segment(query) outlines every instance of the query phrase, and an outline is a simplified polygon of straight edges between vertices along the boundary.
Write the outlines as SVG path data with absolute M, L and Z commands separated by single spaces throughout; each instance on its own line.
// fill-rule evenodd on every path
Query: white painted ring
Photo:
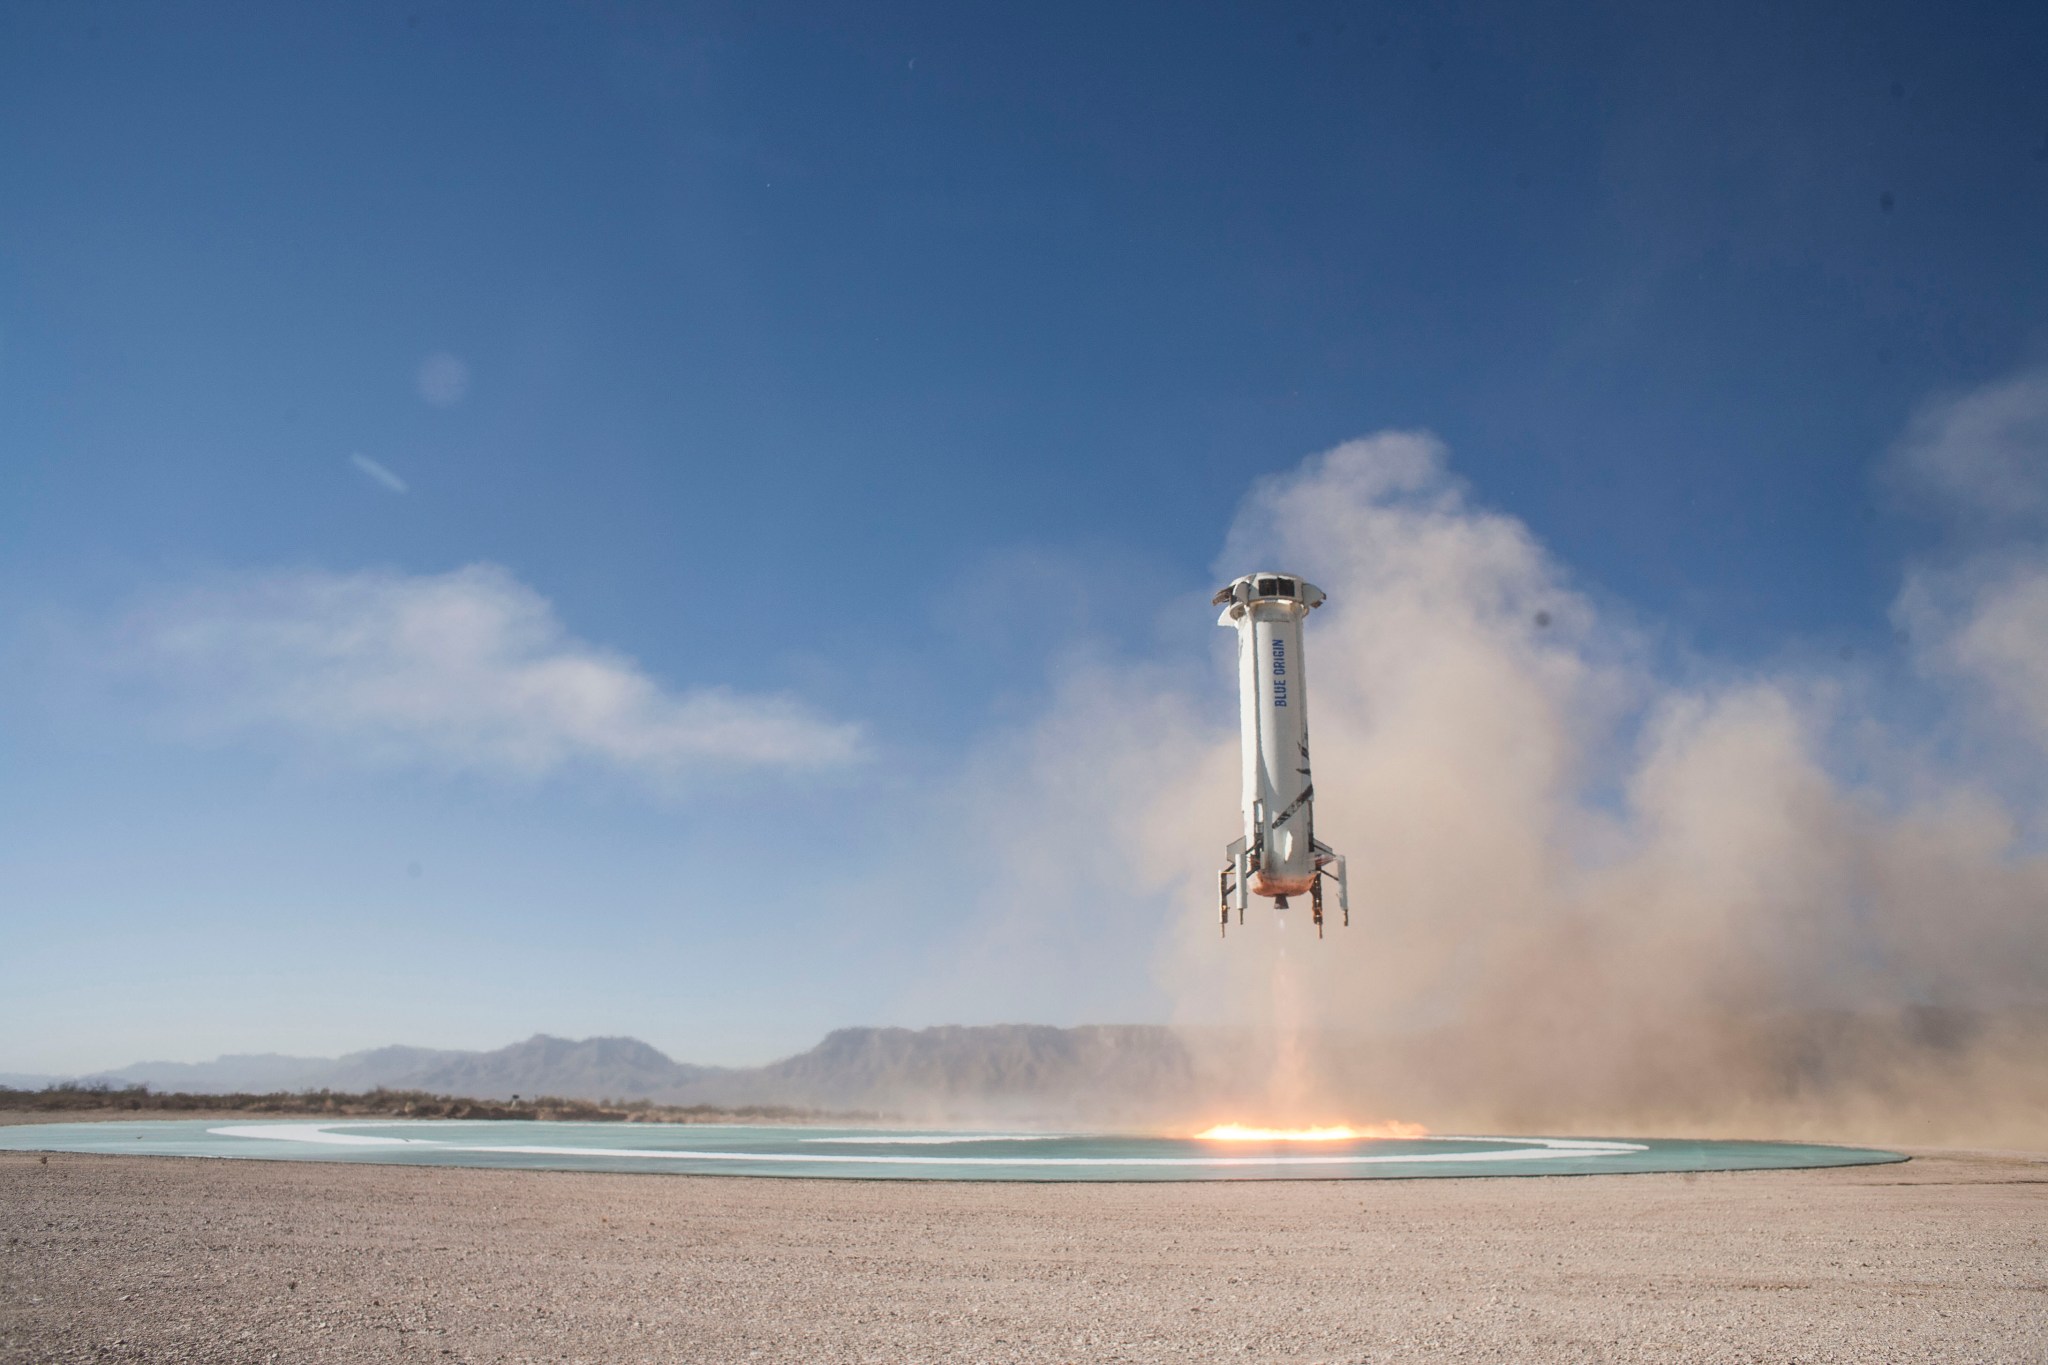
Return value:
M 1644 1144 L 1590 1139 L 1435 1135 L 1403 1141 L 1500 1144 L 1496 1149 L 1483 1151 L 1334 1154 L 1283 1153 L 1178 1157 L 1078 1157 L 899 1155 L 804 1152 L 750 1152 L 509 1144 L 465 1144 L 428 1139 L 331 1132 L 331 1127 L 385 1126 L 376 1124 L 283 1123 L 221 1126 L 206 1130 L 214 1136 L 343 1146 L 429 1148 L 452 1153 L 767 1164 L 1069 1168 L 1092 1167 L 1150 1167 L 1219 1168 L 1422 1164 L 1579 1159 L 1620 1156 L 1648 1150 Z M 1001 1140 L 965 1133 L 956 1139 L 920 1137 L 923 1142 Z M 874 1144 L 913 1140 L 878 1136 Z M 857 1142 L 863 1139 L 842 1137 L 836 1141 Z

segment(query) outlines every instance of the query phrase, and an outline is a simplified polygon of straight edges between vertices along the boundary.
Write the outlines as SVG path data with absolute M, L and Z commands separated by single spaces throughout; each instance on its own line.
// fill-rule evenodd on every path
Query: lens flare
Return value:
M 1360 1126 L 1340 1125 L 1287 1128 L 1260 1127 L 1234 1123 L 1218 1124 L 1193 1135 L 1197 1140 L 1231 1142 L 1330 1142 L 1360 1140 L 1419 1138 L 1427 1135 L 1428 1130 L 1422 1125 L 1397 1121 L 1388 1121 Z

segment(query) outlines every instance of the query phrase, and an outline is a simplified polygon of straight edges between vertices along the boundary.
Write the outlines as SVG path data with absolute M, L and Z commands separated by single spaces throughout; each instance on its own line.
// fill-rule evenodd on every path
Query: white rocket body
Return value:
M 1243 837 L 1228 846 L 1229 863 L 1219 876 L 1221 908 L 1225 922 L 1234 903 L 1241 919 L 1250 893 L 1274 899 L 1279 910 L 1287 908 L 1289 896 L 1310 895 L 1318 934 L 1322 924 L 1322 877 L 1334 878 L 1348 924 L 1348 896 L 1344 859 L 1315 838 L 1302 625 L 1308 613 L 1326 600 L 1321 590 L 1295 576 L 1261 571 L 1235 580 L 1213 599 L 1224 608 L 1218 623 L 1237 630 L 1241 728 Z

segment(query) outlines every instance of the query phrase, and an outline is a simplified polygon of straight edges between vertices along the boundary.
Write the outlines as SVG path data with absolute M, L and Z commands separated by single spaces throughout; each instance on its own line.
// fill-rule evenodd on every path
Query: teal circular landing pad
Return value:
M 1905 1157 L 1885 1151 L 1790 1143 L 1459 1136 L 1326 1142 L 1220 1142 L 1176 1137 L 747 1126 L 420 1120 L 243 1121 L 184 1120 L 0 1126 L 0 1150 L 328 1161 L 396 1165 L 829 1178 L 1008 1181 L 1168 1181 L 1452 1177 L 1718 1171 L 1831 1167 L 1903 1161 Z

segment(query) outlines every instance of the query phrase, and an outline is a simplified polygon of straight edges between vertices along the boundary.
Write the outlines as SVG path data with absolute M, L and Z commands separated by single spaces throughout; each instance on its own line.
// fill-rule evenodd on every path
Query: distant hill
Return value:
M 394 1045 L 345 1055 L 338 1059 L 325 1062 L 313 1087 L 341 1091 L 415 1088 L 411 1079 L 469 1059 L 492 1056 L 497 1054 Z M 499 1052 L 511 1052 L 527 1044 L 516 1044 Z
M 812 1050 L 762 1067 L 714 1074 L 665 1092 L 659 1098 L 672 1104 L 785 1104 L 797 1106 L 1001 1115 L 1140 1112 L 1188 1093 L 1194 1074 L 1193 1060 L 1179 1034 L 1160 1026 L 1091 1026 L 993 1025 L 926 1028 L 851 1028 L 834 1031 Z
M 204 1063 L 147 1062 L 76 1079 L 89 1083 L 146 1085 L 155 1090 L 205 1094 L 254 1093 L 324 1089 L 355 1092 L 380 1088 L 417 1090 L 462 1097 L 492 1099 L 542 1095 L 591 1100 L 647 1098 L 721 1073 L 721 1069 L 677 1063 L 647 1044 L 631 1038 L 566 1039 L 539 1035 L 504 1048 L 483 1052 L 392 1046 L 329 1058 L 308 1058 L 269 1054 L 229 1055 Z
M 809 1051 L 757 1068 L 722 1068 L 680 1063 L 640 1040 L 619 1037 L 572 1040 L 540 1035 L 494 1051 L 474 1052 L 392 1046 L 329 1059 L 266 1054 L 229 1055 L 204 1063 L 148 1062 L 76 1079 L 190 1093 L 403 1089 L 479 1099 L 550 1096 L 572 1099 L 646 1099 L 672 1105 L 758 1105 L 1006 1115 L 1141 1111 L 1159 1099 L 1187 1093 L 1194 1068 L 1181 1037 L 1164 1027 L 998 1025 L 927 1028 L 852 1028 L 835 1031 Z
M 52 1075 L 37 1073 L 10 1073 L 0 1072 L 0 1087 L 25 1090 L 34 1090 L 61 1083 L 67 1078 Z
M 327 1074 L 339 1064 L 335 1060 L 267 1053 L 259 1054 L 231 1054 L 201 1063 L 149 1062 L 80 1078 L 87 1083 L 140 1084 L 164 1092 L 208 1093 L 293 1091 L 322 1088 Z
M 439 1060 L 410 1073 L 406 1085 L 434 1093 L 483 1098 L 547 1095 L 581 1099 L 657 1098 L 689 1084 L 725 1074 L 722 1068 L 678 1063 L 650 1045 L 632 1038 L 608 1037 L 574 1040 L 537 1035 L 525 1041 L 488 1053 L 438 1053 Z

